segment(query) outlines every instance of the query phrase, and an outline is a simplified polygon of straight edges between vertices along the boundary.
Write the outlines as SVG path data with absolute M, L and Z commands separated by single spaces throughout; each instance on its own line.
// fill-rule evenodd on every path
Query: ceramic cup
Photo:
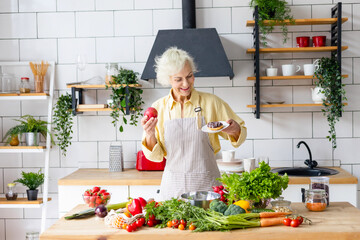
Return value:
M 296 37 L 297 47 L 309 47 L 310 39 L 310 37 L 308 36 L 298 36 L 300 37 Z
M 313 36 L 312 39 L 313 43 L 313 47 L 322 47 L 326 45 L 326 36 Z
M 290 64 L 284 64 L 286 65 L 282 65 L 282 70 L 283 76 L 291 76 L 295 75 L 295 73 L 300 71 L 301 69 L 302 68 L 298 65 Z
M 235 155 L 235 151 L 233 150 L 225 150 L 223 151 L 222 152 L 222 160 L 225 162 L 230 162 L 234 160 Z
M 248 159 L 243 159 L 244 171 L 249 172 L 250 172 L 255 169 L 255 158 L 246 158 Z
M 266 75 L 269 76 L 277 76 L 278 68 L 269 67 L 271 68 L 266 68 Z

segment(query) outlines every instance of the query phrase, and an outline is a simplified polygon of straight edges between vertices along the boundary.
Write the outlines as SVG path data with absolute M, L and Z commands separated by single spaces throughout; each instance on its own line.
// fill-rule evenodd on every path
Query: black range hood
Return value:
M 159 30 L 151 51 L 142 74 L 141 79 L 147 80 L 152 79 L 156 79 L 156 74 L 154 68 L 155 62 L 154 60 L 156 56 L 160 56 L 167 48 L 175 46 L 188 52 L 194 59 L 199 71 L 195 75 L 195 77 L 222 77 L 227 76 L 231 79 L 233 78 L 234 74 L 226 55 L 218 34 L 215 28 L 208 28 L 196 29 L 195 26 L 196 19 L 195 18 L 195 0 L 182 0 L 183 29 L 167 30 Z

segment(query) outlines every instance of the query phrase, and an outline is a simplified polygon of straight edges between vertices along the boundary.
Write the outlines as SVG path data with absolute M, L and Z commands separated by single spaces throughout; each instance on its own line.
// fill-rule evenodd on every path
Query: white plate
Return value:
M 243 164 L 243 160 L 241 159 L 234 159 L 234 160 L 229 162 L 225 162 L 221 159 L 217 159 L 216 161 L 218 165 L 234 166 L 241 165 Z
M 229 126 L 229 124 L 227 122 L 223 121 L 218 121 L 222 123 L 224 127 L 220 129 L 215 131 L 211 130 L 206 126 L 208 125 L 204 125 L 201 130 L 204 132 L 211 133 L 216 133 L 221 131 Z

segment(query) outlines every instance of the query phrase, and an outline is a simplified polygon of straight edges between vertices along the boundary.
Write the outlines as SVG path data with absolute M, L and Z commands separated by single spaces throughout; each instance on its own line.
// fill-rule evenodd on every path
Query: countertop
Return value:
M 126 169 L 122 172 L 111 172 L 107 169 L 80 169 L 65 177 L 58 180 L 58 185 L 63 185 L 67 186 L 76 185 L 160 185 L 163 171 L 138 171 L 135 169 Z M 338 167 L 330 167 L 330 168 L 338 170 L 340 174 L 329 176 L 330 180 L 330 184 L 357 184 L 358 182 L 357 178 L 353 176 L 348 172 Z M 310 184 L 310 177 L 293 177 L 292 175 L 289 179 L 289 184 Z
M 40 240 L 64 240 L 69 239 L 88 240 L 107 239 L 105 240 L 125 239 L 130 240 L 134 239 L 159 240 L 177 239 L 181 240 L 186 239 L 204 239 L 208 240 L 223 239 L 235 239 L 240 240 L 244 239 L 261 240 L 302 239 L 300 240 L 313 239 L 342 240 L 343 239 L 360 239 L 360 210 L 346 202 L 333 202 L 324 212 L 311 212 L 306 209 L 302 203 L 293 203 L 291 206 L 293 211 L 312 220 L 313 224 L 309 225 L 302 224 L 300 227 L 295 228 L 282 225 L 269 227 L 244 229 L 235 230 L 227 232 L 210 232 L 194 233 L 189 230 L 182 231 L 168 228 L 162 229 L 143 227 L 138 231 L 130 233 L 126 231 L 108 227 L 100 220 L 94 217 L 86 219 L 70 220 L 59 219 L 56 223 L 40 235 Z M 85 205 L 77 205 L 69 214 L 88 208 Z

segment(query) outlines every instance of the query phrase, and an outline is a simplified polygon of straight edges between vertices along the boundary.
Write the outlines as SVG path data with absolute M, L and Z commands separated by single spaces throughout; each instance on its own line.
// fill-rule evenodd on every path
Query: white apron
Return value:
M 207 191 L 212 190 L 212 186 L 220 184 L 215 179 L 221 176 L 216 163 L 215 156 L 207 133 L 201 131 L 198 127 L 197 118 L 183 118 L 164 121 L 164 139 L 167 156 L 166 164 L 162 178 L 160 190 L 160 194 L 163 201 L 175 197 L 180 197 L 181 194 L 192 191 L 199 191 L 203 190 Z M 205 121 L 203 117 L 201 117 L 202 125 L 204 125 Z

